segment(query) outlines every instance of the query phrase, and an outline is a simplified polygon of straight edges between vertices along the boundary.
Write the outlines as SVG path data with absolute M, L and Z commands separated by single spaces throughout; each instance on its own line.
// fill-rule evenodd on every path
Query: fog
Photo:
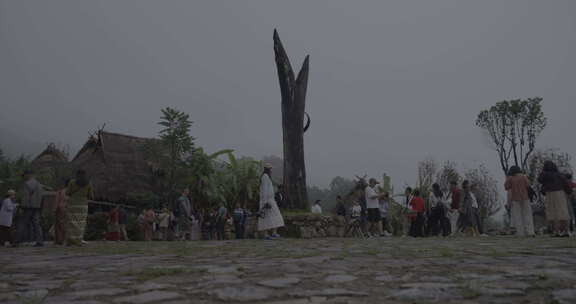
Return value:
M 309 184 L 326 186 L 334 176 L 352 177 L 356 174 L 378 176 L 386 172 L 397 186 L 415 182 L 417 162 L 430 156 L 440 161 L 451 160 L 469 168 L 485 162 L 495 176 L 501 177 L 496 154 L 475 122 L 478 112 L 501 100 L 539 96 L 544 97 L 544 111 L 550 122 L 538 142 L 538 148 L 554 147 L 573 154 L 575 149 L 573 117 L 576 106 L 576 2 L 572 1 L 283 1 L 53 1 L 0 1 L 0 146 L 11 154 L 40 152 L 49 141 L 69 146 L 73 156 L 92 131 L 105 123 L 108 131 L 147 137 L 157 136 L 161 108 L 169 106 L 190 113 L 197 144 L 210 152 L 230 147 L 239 154 L 258 158 L 282 153 L 280 94 L 274 61 L 272 34 L 276 27 L 295 68 L 299 68 L 306 54 L 311 55 L 307 108 L 312 120 L 311 128 L 305 135 L 305 149 Z

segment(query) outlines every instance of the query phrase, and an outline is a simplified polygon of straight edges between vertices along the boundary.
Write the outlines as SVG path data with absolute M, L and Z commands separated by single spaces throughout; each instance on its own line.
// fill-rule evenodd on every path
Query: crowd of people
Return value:
M 166 206 L 159 211 L 145 207 L 137 217 L 137 231 L 143 241 L 160 240 L 191 240 L 195 239 L 222 240 L 227 238 L 227 226 L 232 224 L 236 239 L 246 238 L 246 224 L 249 216 L 258 217 L 257 229 L 261 231 L 266 239 L 279 238 L 277 229 L 285 225 L 277 203 L 278 193 L 276 193 L 270 176 L 272 167 L 266 166 L 261 178 L 260 197 L 260 208 L 258 212 L 250 212 L 238 203 L 230 212 L 223 203 L 216 208 L 200 212 L 192 206 L 189 189 L 183 189 L 179 197 L 171 209 Z M 35 247 L 43 247 L 46 237 L 41 224 L 43 194 L 47 188 L 38 182 L 33 171 L 27 171 L 23 174 L 24 182 L 20 191 L 21 197 L 20 205 L 16 203 L 16 191 L 10 189 L 1 201 L 0 212 L 0 245 L 4 246 L 8 241 L 14 248 L 33 239 Z M 88 215 L 88 201 L 93 198 L 92 187 L 85 170 L 78 170 L 74 179 L 65 182 L 60 190 L 56 191 L 53 232 L 55 245 L 78 246 L 86 244 L 84 237 Z M 107 229 L 103 238 L 109 241 L 129 241 L 127 229 L 128 215 L 125 209 L 115 204 L 107 214 Z M 14 221 L 17 208 L 21 210 L 18 221 Z
M 482 234 L 482 227 L 480 223 L 479 208 L 477 200 L 468 181 L 463 181 L 460 188 L 457 182 L 453 181 L 450 185 L 449 191 L 443 191 L 438 183 L 433 184 L 431 192 L 426 196 L 427 202 L 419 189 L 406 188 L 404 195 L 404 201 L 400 203 L 402 221 L 400 234 L 414 237 L 435 236 L 439 235 L 446 236 L 459 234 L 474 235 Z M 351 226 L 359 226 L 363 236 L 372 237 L 387 237 L 399 232 L 391 228 L 391 215 L 389 211 L 391 207 L 392 201 L 390 193 L 377 189 L 379 183 L 376 179 L 371 178 L 364 190 L 364 196 L 357 200 L 353 201 L 351 207 L 347 207 L 341 196 L 337 196 L 336 214 L 348 220 Z
M 412 237 L 465 235 L 470 236 L 485 236 L 478 199 L 475 194 L 478 190 L 467 179 L 459 185 L 457 181 L 450 181 L 450 189 L 442 190 L 438 183 L 434 183 L 430 192 L 426 196 L 418 189 L 406 188 L 404 195 L 404 201 L 400 203 L 403 210 L 402 227 L 399 234 Z M 547 161 L 537 179 L 540 186 L 550 235 L 557 237 L 568 237 L 575 223 L 576 198 L 572 191 L 576 187 L 571 174 L 561 173 L 553 162 Z M 364 196 L 352 202 L 350 207 L 338 195 L 335 213 L 347 219 L 350 227 L 360 229 L 363 236 L 374 237 L 392 235 L 389 210 L 392 202 L 389 192 L 379 191 L 377 180 L 372 178 L 364 188 Z M 534 221 L 532 206 L 538 196 L 531 186 L 527 177 L 518 166 L 513 166 L 509 169 L 504 186 L 507 193 L 506 209 L 510 216 L 510 224 L 516 236 L 535 236 Z M 320 201 L 316 201 L 311 208 L 311 212 L 317 214 L 323 213 Z
M 231 211 L 223 204 L 213 209 L 202 212 L 196 212 L 191 203 L 189 189 L 183 189 L 172 209 L 165 207 L 158 212 L 146 207 L 138 216 L 137 224 L 143 240 L 188 240 L 197 239 L 220 240 L 227 238 L 226 227 L 232 226 L 236 239 L 246 238 L 246 221 L 251 215 L 257 218 L 256 230 L 267 240 L 279 238 L 278 228 L 284 227 L 284 220 L 278 202 L 283 192 L 275 191 L 271 178 L 271 166 L 265 165 L 261 178 L 259 208 L 255 213 L 238 204 Z M 483 227 L 474 187 L 466 180 L 459 184 L 455 181 L 450 182 L 450 189 L 442 189 L 438 183 L 432 185 L 430 193 L 425 195 L 418 189 L 406 188 L 404 195 L 404 201 L 400 203 L 403 213 L 402 231 L 404 235 L 415 237 L 463 235 L 475 236 L 484 235 Z M 16 247 L 32 237 L 35 246 L 40 247 L 44 245 L 44 237 L 41 222 L 43 185 L 37 181 L 32 171 L 26 171 L 21 189 L 21 203 L 16 205 L 16 191 L 10 189 L 1 201 L 0 212 L 0 246 L 7 242 Z M 91 184 L 85 171 L 78 169 L 74 179 L 65 182 L 61 190 L 57 191 L 54 230 L 54 240 L 57 245 L 83 246 L 88 213 L 88 200 L 93 197 Z M 336 215 L 345 219 L 349 227 L 360 229 L 363 235 L 370 237 L 385 237 L 393 234 L 390 224 L 391 220 L 389 212 L 392 201 L 390 194 L 377 187 L 378 181 L 372 178 L 364 188 L 362 197 L 347 204 L 341 196 L 337 196 Z M 561 173 L 553 162 L 546 161 L 538 178 L 541 194 L 544 198 L 545 212 L 551 236 L 566 237 L 574 223 L 576 206 L 573 190 L 576 186 L 570 174 Z M 532 203 L 538 195 L 531 187 L 527 177 L 518 166 L 512 166 L 509 171 L 504 186 L 507 193 L 506 206 L 510 213 L 511 224 L 517 236 L 535 236 Z M 108 226 L 105 239 L 112 241 L 129 240 L 127 231 L 128 217 L 125 209 L 115 205 L 108 214 Z M 317 200 L 311 207 L 311 214 L 322 214 L 321 200 Z M 22 209 L 19 221 L 15 222 L 14 217 L 17 208 Z M 16 233 L 10 233 L 14 224 Z
M 10 189 L 0 207 L 0 246 L 8 242 L 15 247 L 32 238 L 35 247 L 44 247 L 44 233 L 41 223 L 43 195 L 46 189 L 36 178 L 33 171 L 28 170 L 23 173 L 24 181 L 20 190 L 21 198 L 20 204 L 16 204 L 16 191 Z M 88 213 L 88 200 L 92 195 L 92 187 L 84 170 L 78 170 L 74 179 L 65 182 L 63 189 L 57 192 L 54 231 L 55 229 L 55 243 L 73 246 L 79 246 L 85 243 L 84 234 Z M 22 212 L 18 221 L 14 222 L 14 216 L 18 206 Z M 15 223 L 16 233 L 14 234 L 10 231 Z

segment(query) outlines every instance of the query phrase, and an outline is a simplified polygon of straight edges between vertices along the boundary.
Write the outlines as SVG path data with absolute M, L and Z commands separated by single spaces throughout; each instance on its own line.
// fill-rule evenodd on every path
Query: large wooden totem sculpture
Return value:
M 305 112 L 305 100 L 307 88 L 309 65 L 309 56 L 306 57 L 296 79 L 288 57 L 276 30 L 274 30 L 274 49 L 281 93 L 281 105 L 282 111 L 284 172 L 283 181 L 285 193 L 285 205 L 290 208 L 295 209 L 308 209 L 308 200 L 306 184 L 306 172 L 305 167 L 303 135 L 310 125 L 310 118 Z M 308 121 L 304 127 L 304 119 L 306 115 Z

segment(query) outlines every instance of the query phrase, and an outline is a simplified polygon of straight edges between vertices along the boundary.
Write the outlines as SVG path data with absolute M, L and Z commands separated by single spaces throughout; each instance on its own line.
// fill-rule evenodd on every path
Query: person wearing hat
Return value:
M 367 212 L 367 219 L 369 223 L 368 231 L 368 235 L 372 235 L 383 236 L 381 221 L 381 217 L 379 205 L 379 200 L 382 196 L 376 192 L 375 186 L 380 183 L 375 179 L 371 178 L 368 185 L 365 189 L 365 196 Z
M 272 166 L 266 163 L 261 177 L 260 194 L 260 213 L 261 215 L 258 219 L 257 230 L 263 232 L 266 239 L 278 238 L 277 228 L 284 227 L 284 221 L 278 206 L 275 200 L 274 195 L 275 195 L 274 188 L 271 178 Z
M 31 227 L 34 237 L 35 243 L 35 247 L 43 247 L 43 231 L 40 223 L 43 191 L 43 187 L 35 178 L 34 171 L 26 170 L 23 175 L 25 181 L 22 186 L 21 190 L 22 196 L 22 200 L 20 206 L 22 209 L 22 217 L 18 224 L 16 244 L 22 243 L 28 234 L 28 227 Z
M 0 207 L 0 246 L 4 246 L 6 242 L 13 243 L 13 239 L 11 233 L 11 229 L 13 222 L 13 218 L 15 209 L 15 200 L 16 192 L 13 190 L 8 190 L 8 191 Z

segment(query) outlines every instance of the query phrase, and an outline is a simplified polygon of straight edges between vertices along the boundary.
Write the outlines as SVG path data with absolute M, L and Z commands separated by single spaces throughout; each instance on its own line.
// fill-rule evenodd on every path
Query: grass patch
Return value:
M 470 287 L 466 287 L 462 289 L 462 295 L 464 298 L 465 299 L 474 299 L 480 297 L 481 294 L 477 291 Z
M 44 297 L 40 297 L 40 296 L 28 298 L 29 297 L 19 297 L 21 296 L 17 297 L 19 302 L 22 304 L 40 304 L 44 301 Z
M 364 252 L 366 255 L 375 256 L 381 253 L 381 251 L 377 249 L 369 249 Z
M 493 248 L 490 248 L 492 249 L 486 251 L 483 255 L 490 257 L 498 258 L 499 257 L 506 257 L 515 256 L 512 253 L 504 250 L 497 250 Z
M 438 251 L 438 252 L 441 257 L 450 258 L 457 256 L 453 249 L 449 248 L 440 248 Z

